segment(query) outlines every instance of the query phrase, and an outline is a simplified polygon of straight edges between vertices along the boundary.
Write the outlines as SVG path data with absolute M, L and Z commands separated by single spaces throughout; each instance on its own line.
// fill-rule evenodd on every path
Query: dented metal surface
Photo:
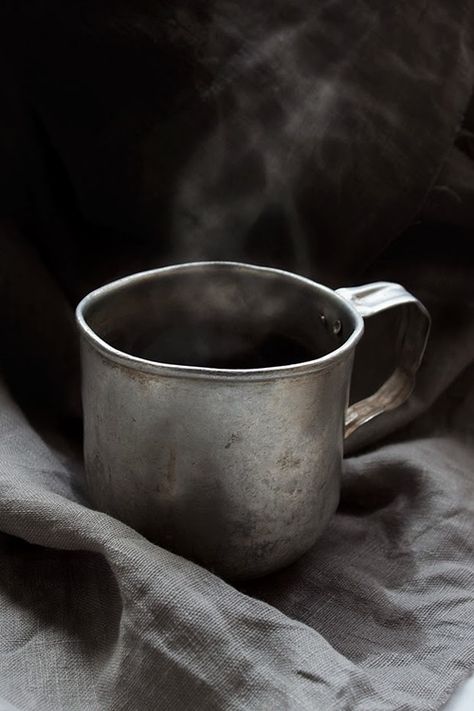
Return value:
M 346 433 L 407 397 L 426 341 L 428 317 L 422 307 L 400 287 L 393 286 L 387 299 L 387 285 L 377 285 L 367 294 L 360 290 L 344 290 L 339 294 L 303 278 L 282 271 L 246 265 L 214 262 L 179 265 L 125 278 L 92 293 L 79 305 L 77 313 L 82 345 L 85 458 L 89 494 L 94 505 L 130 524 L 154 541 L 199 562 L 230 579 L 262 575 L 290 563 L 311 547 L 338 506 L 345 417 L 355 345 L 364 331 L 359 309 L 367 311 L 411 303 L 421 316 L 409 316 L 401 369 L 375 396 L 348 408 Z M 198 320 L 203 314 L 222 321 L 219 339 L 212 342 L 217 350 L 247 318 L 263 329 L 268 326 L 308 340 L 317 357 L 303 362 L 243 369 L 180 365 L 145 358 L 117 347 L 130 342 L 130 332 L 136 332 L 137 343 L 146 324 L 161 323 L 156 353 L 165 347 L 167 321 L 159 321 L 167 308 L 172 323 L 185 315 L 184 307 Z M 210 289 L 214 279 L 224 291 L 236 282 L 241 285 L 227 302 Z M 253 351 L 258 344 L 257 330 L 248 330 Z M 202 303 L 196 303 L 196 288 L 202 279 Z

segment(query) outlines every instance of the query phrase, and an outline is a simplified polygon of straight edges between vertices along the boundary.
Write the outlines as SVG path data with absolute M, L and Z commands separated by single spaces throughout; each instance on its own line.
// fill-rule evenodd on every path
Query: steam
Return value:
M 354 259 L 347 247 L 349 235 L 355 238 L 361 229 L 369 231 L 377 218 L 377 205 L 387 197 L 380 190 L 377 175 L 391 175 L 397 146 L 389 143 L 399 135 L 398 125 L 403 114 L 399 96 L 389 88 L 380 89 L 380 72 L 367 60 L 369 49 L 380 45 L 380 15 L 366 2 L 343 3 L 338 0 L 306 3 L 278 0 L 272 3 L 246 3 L 228 0 L 209 4 L 206 29 L 201 26 L 199 60 L 211 82 L 199 87 L 199 97 L 210 113 L 207 135 L 201 137 L 178 175 L 171 218 L 173 253 L 169 261 L 184 261 L 194 259 L 231 259 L 271 264 L 316 277 L 322 274 L 333 284 Z M 395 43 L 384 48 L 388 75 L 395 79 L 407 69 Z
M 221 11 L 210 30 L 209 51 L 216 77 L 202 96 L 215 107 L 217 119 L 214 127 L 192 155 L 183 173 L 173 211 L 173 237 L 177 253 L 188 259 L 204 259 L 208 258 L 241 259 L 245 257 L 254 227 L 267 211 L 277 210 L 280 220 L 286 224 L 285 238 L 290 240 L 294 270 L 306 272 L 309 258 L 295 193 L 298 188 L 301 167 L 310 158 L 317 162 L 318 140 L 327 132 L 341 93 L 337 79 L 315 78 L 314 69 L 306 67 L 301 51 L 307 32 L 308 18 L 274 13 L 260 18 L 246 6 L 245 12 L 233 3 L 220 3 Z

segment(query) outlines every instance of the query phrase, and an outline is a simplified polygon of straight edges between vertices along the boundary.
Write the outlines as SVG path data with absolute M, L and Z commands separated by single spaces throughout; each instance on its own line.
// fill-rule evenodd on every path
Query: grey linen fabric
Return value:
M 275 2 L 271 11 L 242 3 L 148 3 L 48 3 L 8 3 L 0 10 L 5 107 L 1 117 L 0 329 L 0 709 L 22 711 L 234 709 L 265 710 L 427 711 L 441 708 L 455 687 L 474 670 L 474 267 L 471 248 L 474 225 L 473 101 L 473 9 L 468 2 L 397 3 Z M 432 335 L 415 391 L 407 405 L 369 425 L 348 444 L 340 508 L 322 538 L 306 556 L 283 572 L 236 587 L 151 543 L 120 522 L 91 508 L 84 490 L 80 443 L 79 364 L 72 310 L 82 294 L 110 278 L 144 268 L 195 257 L 237 258 L 291 268 L 337 287 L 379 279 L 398 280 L 425 302 L 433 317 Z M 368 393 L 385 375 L 392 353 L 389 327 L 375 321 L 358 351 L 352 398 Z

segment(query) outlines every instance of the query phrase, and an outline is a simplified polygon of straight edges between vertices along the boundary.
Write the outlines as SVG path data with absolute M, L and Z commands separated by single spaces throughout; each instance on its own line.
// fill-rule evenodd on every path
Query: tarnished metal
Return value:
M 413 305 L 417 315 L 408 314 L 400 367 L 378 394 L 347 410 L 346 433 L 407 397 L 427 338 L 429 318 L 423 307 L 401 287 L 384 283 L 336 292 L 297 275 L 278 270 L 227 262 L 201 262 L 163 268 L 127 277 L 92 292 L 77 307 L 82 349 L 85 459 L 88 490 L 93 504 L 136 528 L 152 540 L 231 578 L 259 576 L 290 563 L 312 546 L 338 505 L 345 415 L 355 346 L 363 333 L 363 316 L 399 305 Z
M 407 400 L 414 387 L 416 373 L 422 360 L 430 328 L 430 317 L 425 307 L 400 285 L 388 282 L 378 282 L 351 288 L 341 288 L 335 292 L 351 302 L 365 319 L 395 307 L 403 307 L 403 317 L 399 334 L 394 334 L 394 343 L 398 340 L 400 362 L 390 377 L 374 394 L 363 400 L 352 405 L 348 408 L 345 420 L 345 436 L 352 434 L 358 427 L 386 411 L 394 409 Z

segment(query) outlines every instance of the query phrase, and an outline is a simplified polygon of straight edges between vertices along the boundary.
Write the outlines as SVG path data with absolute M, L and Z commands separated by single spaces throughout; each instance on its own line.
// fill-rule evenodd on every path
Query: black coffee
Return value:
M 269 335 L 260 343 L 252 348 L 247 349 L 232 356 L 220 357 L 211 357 L 206 362 L 195 364 L 204 367 L 232 369 L 252 369 L 290 365 L 314 359 L 316 355 L 305 345 L 293 339 L 280 335 Z
M 323 354 L 292 337 L 276 333 L 269 334 L 264 337 L 244 335 L 238 333 L 221 335 L 207 330 L 199 334 L 193 333 L 188 329 L 179 333 L 175 330 L 172 334 L 168 331 L 145 344 L 136 342 L 127 350 L 133 354 L 149 360 L 171 364 L 224 369 L 255 369 L 290 365 L 314 359 Z

